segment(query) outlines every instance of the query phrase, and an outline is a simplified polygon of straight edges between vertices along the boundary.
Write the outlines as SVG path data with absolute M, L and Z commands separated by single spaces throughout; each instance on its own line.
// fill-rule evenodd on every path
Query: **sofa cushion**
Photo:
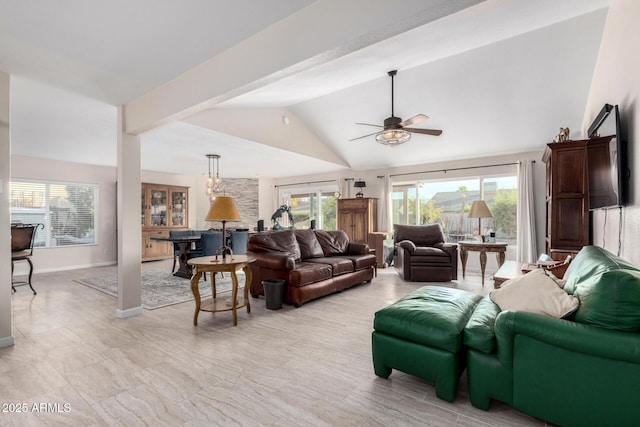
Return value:
M 360 270 L 374 267 L 376 264 L 376 259 L 375 255 L 371 254 L 364 255 L 340 255 L 341 258 L 349 259 L 353 264 L 354 270 Z
M 349 259 L 335 256 L 333 257 L 324 257 L 309 259 L 308 262 L 318 263 L 325 264 L 331 266 L 332 270 L 332 275 L 335 276 L 342 274 L 354 272 L 354 267 L 353 262 Z
M 577 284 L 600 273 L 607 271 L 622 269 L 631 270 L 640 270 L 638 267 L 612 254 L 603 248 L 596 246 L 584 246 L 576 257 L 571 263 L 564 276 L 566 283 L 564 290 L 573 295 L 576 288 Z
M 451 257 L 449 253 L 441 249 L 434 247 L 417 247 L 415 251 L 411 255 L 411 264 L 415 265 L 423 263 L 433 264 L 434 263 L 444 263 L 449 264 L 451 261 Z
M 463 330 L 474 309 L 482 297 L 473 293 L 456 289 L 434 286 L 425 286 L 402 298 L 393 304 L 376 312 L 374 319 L 374 328 L 377 332 L 381 332 L 423 345 L 434 347 L 453 352 L 457 352 L 462 348 Z
M 332 270 L 330 265 L 326 264 L 302 261 L 297 263 L 294 270 L 290 271 L 289 275 L 288 286 L 300 287 L 331 278 L 332 276 Z
M 433 246 L 437 243 L 444 243 L 445 237 L 442 228 L 440 224 L 410 225 L 398 224 L 394 224 L 394 241 L 399 242 L 405 240 L 410 240 L 417 246 Z
M 490 295 L 486 295 L 476 307 L 465 327 L 464 332 L 464 344 L 469 347 L 482 352 L 489 354 L 493 353 L 496 348 L 496 341 L 494 329 L 496 318 L 500 312 L 500 308 L 491 300 Z
M 295 230 L 295 234 L 299 247 L 300 247 L 301 259 L 304 260 L 311 258 L 321 257 L 325 256 L 319 242 L 314 231 L 310 229 L 301 229 L 299 230 Z
M 508 310 L 529 312 L 551 317 L 560 318 L 570 315 L 577 309 L 579 303 L 578 299 L 566 293 L 550 275 L 543 269 L 535 269 L 522 276 L 507 281 L 497 290 L 492 291 L 490 295 L 492 301 L 499 306 L 502 311 Z
M 577 322 L 591 324 L 609 329 L 636 332 L 640 331 L 640 271 L 627 269 L 615 269 L 593 275 L 578 282 L 575 289 L 574 294 L 580 301 L 580 306 L 573 319 Z
M 346 252 L 349 245 L 349 239 L 346 233 L 342 230 L 322 231 L 324 230 L 315 230 L 316 236 L 323 250 L 324 256 L 330 256 L 342 254 Z
M 296 260 L 300 260 L 301 257 L 300 248 L 298 244 L 293 230 L 280 230 L 271 232 L 252 235 L 249 240 L 247 246 L 247 250 L 254 252 L 279 252 L 287 254 Z

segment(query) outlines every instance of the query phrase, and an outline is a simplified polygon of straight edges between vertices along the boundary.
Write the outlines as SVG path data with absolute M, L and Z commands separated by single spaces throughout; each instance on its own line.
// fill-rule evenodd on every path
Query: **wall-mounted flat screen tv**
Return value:
M 626 155 L 626 147 L 621 136 L 620 118 L 618 105 L 605 104 L 600 112 L 588 130 L 590 141 L 588 147 L 589 189 L 589 199 L 590 209 L 606 208 L 623 206 L 626 201 L 626 190 L 629 173 L 627 168 Z

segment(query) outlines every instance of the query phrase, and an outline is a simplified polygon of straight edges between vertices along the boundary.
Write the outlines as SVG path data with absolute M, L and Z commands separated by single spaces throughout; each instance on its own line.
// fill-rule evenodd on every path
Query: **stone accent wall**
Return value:
M 248 228 L 251 232 L 257 225 L 259 210 L 259 186 L 258 179 L 236 178 L 223 178 L 223 183 L 224 195 L 233 197 L 243 221 L 239 222 L 231 222 L 227 223 L 227 227 L 232 228 Z

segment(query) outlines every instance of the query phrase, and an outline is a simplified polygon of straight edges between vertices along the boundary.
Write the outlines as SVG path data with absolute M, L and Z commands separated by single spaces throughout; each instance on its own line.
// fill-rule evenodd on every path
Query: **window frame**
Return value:
M 12 178 L 10 182 L 10 214 L 11 222 L 36 223 L 42 223 L 45 229 L 37 229 L 34 246 L 40 249 L 45 248 L 49 249 L 56 248 L 95 246 L 99 245 L 99 185 L 94 183 L 87 183 L 67 181 Z M 57 237 L 53 233 L 51 202 L 56 193 L 52 196 L 52 186 L 72 186 L 92 190 L 93 228 L 93 232 L 92 241 L 61 244 L 52 244 L 53 239 Z M 31 208 L 26 206 L 14 206 L 15 197 L 13 191 L 20 191 L 14 187 L 14 183 L 19 184 L 31 184 L 44 186 L 42 207 Z M 22 215 L 40 215 L 44 218 L 40 221 L 25 221 L 19 218 Z M 40 212 L 29 211 L 23 211 L 30 209 L 36 209 Z M 18 210 L 24 210 L 21 212 L 15 212 Z
M 324 223 L 323 200 L 328 197 L 333 197 L 338 190 L 337 182 L 333 183 L 328 183 L 321 186 L 315 186 L 311 185 L 302 187 L 292 187 L 285 189 L 278 189 L 278 206 L 285 205 L 290 206 L 292 197 L 309 197 L 315 201 L 315 205 L 310 211 L 309 224 L 312 220 L 316 220 L 316 229 L 327 229 Z M 288 220 L 283 218 L 281 225 L 288 226 Z M 337 228 L 337 200 L 336 203 L 336 212 L 335 223 Z M 315 213 L 312 218 L 311 212 Z
M 396 188 L 403 187 L 404 196 L 406 212 L 403 215 L 404 224 L 420 225 L 422 216 L 420 199 L 421 188 L 425 187 L 431 183 L 437 183 L 463 181 L 468 181 L 472 180 L 477 182 L 478 188 L 474 187 L 468 191 L 477 192 L 480 200 L 485 200 L 487 196 L 485 193 L 487 190 L 485 183 L 495 179 L 506 178 L 510 178 L 514 179 L 516 185 L 515 190 L 517 193 L 517 170 L 501 170 L 488 170 L 487 173 L 481 174 L 466 175 L 462 174 L 450 177 L 444 177 L 432 178 L 422 177 L 410 180 L 398 180 L 391 183 L 391 206 L 394 202 L 393 195 L 397 193 Z M 413 189 L 415 200 L 415 213 L 410 213 L 408 208 L 411 200 L 407 196 Z M 448 238 L 453 242 L 462 239 L 473 238 L 473 233 L 467 236 L 455 238 L 453 234 L 449 235 L 450 231 L 444 230 Z M 517 226 L 516 227 L 516 233 L 511 237 L 503 237 L 511 244 L 517 244 Z M 395 221 L 395 211 L 392 215 L 392 220 L 395 224 L 400 222 Z M 516 205 L 515 220 L 517 224 L 517 196 L 516 199 Z M 491 218 L 491 227 L 496 227 Z M 475 227 L 477 233 L 477 218 Z M 482 225 L 487 225 L 486 219 Z M 470 228 L 467 223 L 464 228 Z M 502 189 L 496 189 L 496 193 Z M 466 217 L 465 221 L 470 221 Z M 466 204 L 470 205 L 470 201 Z

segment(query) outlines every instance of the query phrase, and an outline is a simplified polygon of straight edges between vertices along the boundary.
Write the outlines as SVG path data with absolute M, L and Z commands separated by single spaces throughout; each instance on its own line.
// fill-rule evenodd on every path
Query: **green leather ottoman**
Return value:
M 375 374 L 383 378 L 388 378 L 394 368 L 435 383 L 437 397 L 450 402 L 455 399 L 460 375 L 465 370 L 466 356 L 463 345 L 463 332 L 469 318 L 482 297 L 469 292 L 450 288 L 434 286 L 425 286 L 399 300 L 393 304 L 376 312 L 374 320 L 374 330 L 372 334 L 372 351 Z

